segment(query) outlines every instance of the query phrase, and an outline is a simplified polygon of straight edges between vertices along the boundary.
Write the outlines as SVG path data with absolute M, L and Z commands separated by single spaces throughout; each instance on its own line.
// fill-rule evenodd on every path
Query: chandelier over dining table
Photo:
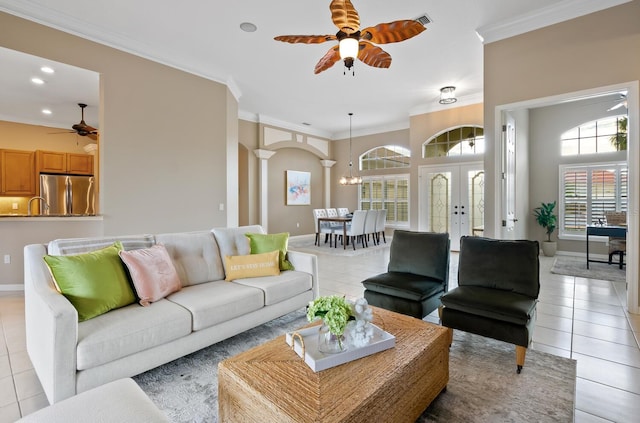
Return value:
M 354 175 L 353 171 L 352 152 L 352 120 L 353 112 L 348 113 L 349 117 L 349 155 L 348 176 L 342 176 L 338 182 L 342 185 L 358 185 L 362 183 L 362 178 L 356 174 Z

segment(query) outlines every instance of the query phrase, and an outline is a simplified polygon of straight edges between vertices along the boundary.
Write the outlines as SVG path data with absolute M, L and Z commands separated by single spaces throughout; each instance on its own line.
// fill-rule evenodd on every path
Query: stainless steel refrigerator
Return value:
M 41 210 L 41 214 L 46 215 L 95 215 L 95 180 L 93 176 L 60 175 L 52 174 L 40 174 L 40 194 L 46 201 L 48 208 Z

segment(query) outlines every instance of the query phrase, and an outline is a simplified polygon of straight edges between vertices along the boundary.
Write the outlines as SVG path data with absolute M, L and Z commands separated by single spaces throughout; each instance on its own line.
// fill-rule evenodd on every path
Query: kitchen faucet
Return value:
M 40 214 L 42 214 L 42 211 L 47 209 L 50 207 L 49 206 L 46 201 L 46 199 L 40 196 L 37 196 L 30 198 L 28 202 L 28 215 L 31 216 L 31 205 L 32 201 L 38 199 L 36 200 L 42 201 L 43 207 L 44 205 L 43 210 L 40 211 Z

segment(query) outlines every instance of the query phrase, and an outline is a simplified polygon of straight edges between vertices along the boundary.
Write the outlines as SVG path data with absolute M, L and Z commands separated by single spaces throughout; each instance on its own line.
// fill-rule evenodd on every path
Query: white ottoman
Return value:
M 105 422 L 130 422 L 134 423 L 151 422 L 169 422 L 168 418 L 158 409 L 132 378 L 117 380 L 81 393 L 75 396 L 49 406 L 24 417 L 18 421 L 28 423 L 37 422 L 56 423 L 91 422 L 96 423 Z

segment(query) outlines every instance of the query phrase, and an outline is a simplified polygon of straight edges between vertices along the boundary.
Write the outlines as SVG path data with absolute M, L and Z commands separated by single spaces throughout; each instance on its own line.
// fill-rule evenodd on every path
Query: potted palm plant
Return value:
M 556 203 L 555 201 L 551 203 L 546 203 L 542 202 L 540 206 L 533 209 L 534 214 L 537 223 L 545 229 L 547 236 L 547 240 L 542 242 L 543 255 L 551 257 L 555 255 L 557 248 L 557 243 L 551 240 L 551 236 L 557 227 L 557 217 L 554 213 Z

